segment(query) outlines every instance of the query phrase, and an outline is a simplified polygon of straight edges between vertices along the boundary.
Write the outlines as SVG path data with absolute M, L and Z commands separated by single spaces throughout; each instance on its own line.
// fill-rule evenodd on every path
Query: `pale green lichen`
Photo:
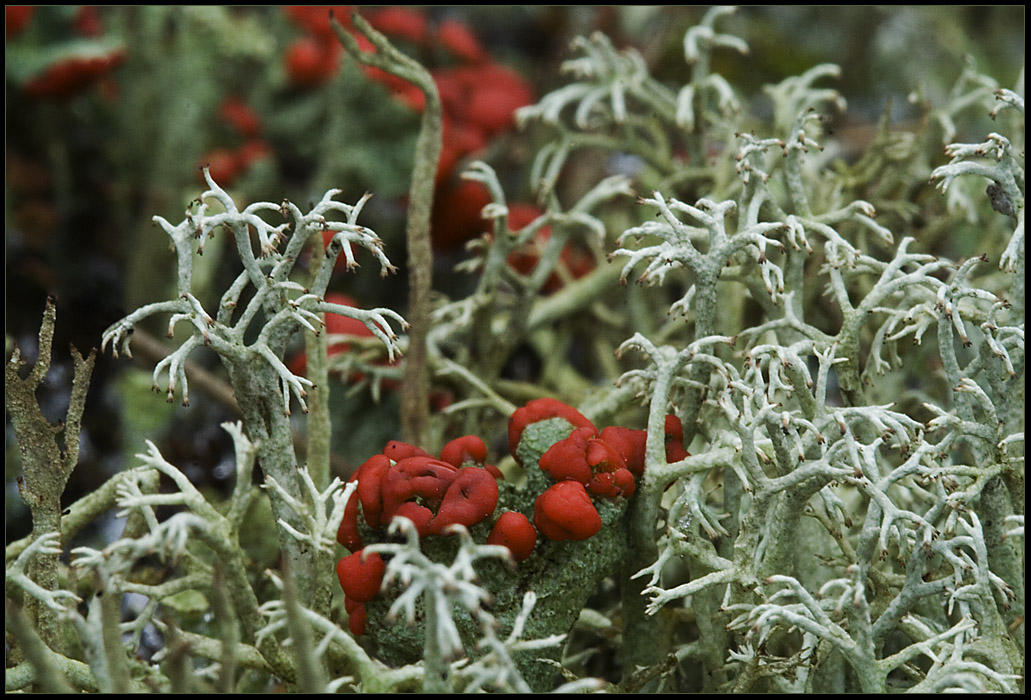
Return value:
M 307 692 L 498 691 L 559 690 L 738 692 L 1021 692 L 1024 672 L 1024 149 L 1022 85 L 1010 91 L 966 64 L 945 104 L 927 106 L 927 124 L 914 134 L 891 133 L 886 115 L 865 159 L 833 167 L 822 114 L 847 107 L 830 82 L 840 70 L 825 63 L 767 88 L 771 118 L 754 120 L 731 82 L 714 71 L 713 52 L 748 53 L 747 42 L 714 29 L 732 10 L 716 7 L 684 35 L 685 81 L 675 89 L 655 79 L 641 56 L 598 35 L 575 42 L 569 83 L 519 113 L 524 125 L 546 135 L 529 174 L 545 211 L 522 229 L 510 230 L 506 190 L 490 165 L 475 163 L 466 175 L 485 184 L 493 200 L 483 212 L 493 229 L 461 269 L 481 275 L 471 295 L 418 310 L 427 355 L 418 375 L 453 386 L 459 398 L 442 415 L 496 426 L 529 397 L 559 393 L 591 418 L 633 415 L 647 428 L 645 473 L 631 501 L 600 505 L 605 525 L 599 535 L 577 542 L 539 541 L 533 556 L 515 566 L 484 541 L 490 523 L 420 541 L 402 519 L 369 549 L 390 555 L 383 595 L 369 604 L 370 642 L 348 634 L 332 598 L 335 531 L 356 488 L 297 464 L 288 414 L 304 403 L 313 380 L 293 375 L 282 360 L 288 339 L 298 330 L 320 332 L 323 312 L 361 319 L 391 359 L 406 347 L 392 330 L 405 322 L 390 309 L 360 310 L 323 301 L 338 255 L 353 268 L 358 245 L 390 271 L 379 237 L 356 222 L 366 199 L 346 206 L 331 191 L 306 214 L 290 203 L 239 206 L 206 174 L 208 189 L 178 224 L 154 218 L 176 249 L 177 298 L 145 305 L 108 330 L 103 343 L 127 353 L 133 325 L 157 313 L 186 330 L 180 345 L 154 370 L 155 387 L 188 403 L 185 358 L 206 346 L 222 357 L 245 418 L 227 426 L 236 450 L 236 487 L 223 501 L 202 493 L 149 442 L 135 466 L 67 509 L 56 507 L 71 466 L 90 362 L 81 358 L 62 450 L 31 396 L 48 369 L 49 343 L 27 380 L 10 363 L 8 404 L 21 450 L 27 497 L 40 493 L 32 536 L 7 546 L 9 691 L 266 690 L 274 677 Z M 531 425 L 505 472 L 526 482 L 501 484 L 501 507 L 532 514 L 533 495 L 548 484 L 536 461 L 570 426 L 558 419 Z M 194 258 L 219 228 L 230 232 L 243 268 L 212 314 L 194 293 Z M 580 151 L 633 154 L 643 195 L 634 207 L 630 179 L 602 173 L 567 205 L 559 184 Z M 569 367 L 560 326 L 584 319 L 608 328 L 590 349 L 617 386 L 599 386 Z M 242 539 L 256 512 L 269 503 L 284 558 L 282 570 L 258 574 Z M 928 238 L 965 220 L 977 222 L 987 256 L 954 261 L 934 253 Z M 571 239 L 617 261 L 541 295 Z M 129 517 L 123 535 L 104 546 L 67 548 L 84 524 L 115 508 Z M 546 356 L 541 387 L 505 380 L 500 365 L 523 342 Z M 622 664 L 620 685 L 602 685 L 582 656 L 585 628 Z M 959 120 L 980 109 L 999 123 L 980 143 L 952 143 Z M 682 418 L 691 456 L 666 463 L 664 421 L 670 412 Z M 506 259 L 549 226 L 552 234 L 530 274 L 510 269 Z M 339 231 L 301 283 L 294 276 L 303 250 L 326 231 Z M 151 663 L 134 654 L 150 627 L 165 634 L 166 645 Z M 342 359 L 379 379 L 399 372 L 353 355 Z M 121 619 L 116 605 L 127 593 L 146 597 L 143 608 Z M 191 599 L 212 604 L 213 620 L 190 620 Z M 443 430 L 416 424 L 419 438 L 441 443 Z M 621 290 L 615 284 L 637 268 L 642 285 Z M 940 222 L 921 232 L 911 222 L 918 211 Z M 435 145 L 421 144 L 420 169 L 429 171 Z M 941 204 L 918 196 L 923 186 L 938 186 Z M 256 463 L 265 475 L 264 491 L 251 484 Z M 604 609 L 590 609 L 600 588 L 608 591 Z M 40 338 L 53 337 L 52 310 Z

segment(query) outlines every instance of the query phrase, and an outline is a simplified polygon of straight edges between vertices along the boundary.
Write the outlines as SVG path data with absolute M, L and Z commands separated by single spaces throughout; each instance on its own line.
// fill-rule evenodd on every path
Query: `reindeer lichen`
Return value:
M 224 495 L 200 488 L 149 439 L 129 467 L 65 509 L 60 498 L 78 457 L 78 438 L 94 356 L 76 354 L 66 423 L 53 427 L 34 396 L 49 369 L 55 308 L 45 312 L 36 363 L 24 378 L 18 350 L 7 364 L 8 409 L 19 446 L 22 494 L 33 516 L 33 533 L 7 546 L 8 691 L 172 692 L 340 692 L 1022 692 L 1024 688 L 1024 78 L 1008 90 L 967 61 L 940 105 L 914 87 L 922 120 L 910 129 L 895 128 L 886 109 L 863 156 L 843 163 L 831 120 L 848 110 L 837 65 L 822 62 L 748 96 L 720 60 L 754 61 L 749 43 L 728 30 L 734 8 L 715 7 L 684 33 L 673 73 L 598 32 L 573 41 L 565 82 L 517 113 L 527 148 L 528 180 L 520 186 L 481 151 L 463 173 L 486 192 L 482 230 L 454 271 L 465 285 L 451 296 L 433 288 L 429 220 L 445 124 L 435 76 L 360 17 L 325 24 L 353 60 L 415 85 L 425 99 L 405 225 L 411 335 L 398 311 L 331 302 L 335 274 L 371 255 L 384 275 L 394 271 L 381 237 L 358 221 L 371 194 L 345 205 L 331 189 L 306 212 L 291 202 L 239 204 L 204 168 L 205 190 L 177 224 L 155 215 L 175 254 L 175 297 L 142 305 L 106 330 L 99 346 L 128 357 L 135 326 L 161 319 L 176 345 L 153 369 L 154 390 L 189 406 L 186 359 L 206 350 L 219 357 L 242 418 L 222 425 L 233 447 L 232 485 Z M 401 386 L 401 434 L 350 472 L 329 472 L 330 392 L 342 391 L 335 372 L 359 371 L 376 397 Z M 202 288 L 198 257 L 214 239 L 232 243 L 236 276 L 214 302 Z M 71 543 L 87 524 L 110 512 L 125 520 L 124 531 L 103 542 Z M 358 320 L 369 336 L 325 339 L 325 313 Z M 319 419 L 310 421 L 307 463 L 295 451 L 295 434 L 316 388 Z M 284 359 L 298 331 L 311 338 L 306 375 Z M 260 564 L 248 539 L 273 532 L 279 560 Z M 954 142 L 978 113 L 995 121 L 989 133 Z M 153 657 L 139 654 L 149 634 L 163 640 Z M 498 523 L 517 522 L 518 548 Z M 975 225 L 977 240 L 947 240 Z M 433 391 L 447 397 L 430 413 Z

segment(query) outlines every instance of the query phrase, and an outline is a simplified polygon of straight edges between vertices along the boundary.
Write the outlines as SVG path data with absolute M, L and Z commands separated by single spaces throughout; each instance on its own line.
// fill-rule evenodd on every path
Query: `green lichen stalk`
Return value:
M 224 362 L 244 417 L 245 430 L 258 449 L 260 466 L 267 475 L 289 485 L 291 494 L 301 492 L 289 418 L 293 399 L 306 411 L 305 398 L 311 380 L 294 375 L 282 361 L 288 339 L 300 328 L 319 333 L 320 313 L 339 313 L 360 319 L 394 353 L 398 351 L 390 320 L 403 326 L 404 320 L 390 309 L 364 311 L 325 302 L 323 298 L 336 258 L 343 253 L 348 267 L 355 267 L 353 245 L 367 249 L 379 260 L 384 274 L 392 269 L 374 233 L 356 223 L 364 201 L 352 206 L 333 201 L 332 190 L 306 215 L 290 202 L 253 204 L 241 210 L 204 170 L 209 187 L 183 221 L 175 227 L 159 216 L 155 219 L 173 241 L 177 257 L 179 299 L 147 305 L 116 324 L 104 334 L 104 344 L 126 353 L 133 325 L 156 313 L 170 313 L 169 336 L 181 322 L 190 325 L 191 334 L 178 349 L 155 368 L 155 388 L 161 373 L 167 371 L 167 394 L 170 402 L 180 387 L 184 406 L 190 402 L 184 366 L 186 357 L 199 346 L 213 349 Z M 202 252 L 206 239 L 222 228 L 232 234 L 244 270 L 222 297 L 215 315 L 209 314 L 192 294 L 192 257 Z M 316 609 L 329 610 L 329 590 L 307 590 L 317 582 L 318 557 L 299 541 L 284 534 L 279 540 L 289 563 L 299 577 L 304 596 L 317 600 Z M 291 279 L 291 272 L 311 239 L 328 230 L 337 231 L 321 257 L 311 288 L 306 288 Z M 296 517 L 273 495 L 274 508 L 278 516 L 293 525 Z M 270 211 L 288 219 L 275 227 L 259 216 Z M 214 200 L 224 211 L 208 215 L 208 199 Z M 249 228 L 257 229 L 258 251 L 254 250 Z M 246 336 L 261 325 L 253 342 Z M 250 298 L 243 296 L 246 290 L 254 290 Z

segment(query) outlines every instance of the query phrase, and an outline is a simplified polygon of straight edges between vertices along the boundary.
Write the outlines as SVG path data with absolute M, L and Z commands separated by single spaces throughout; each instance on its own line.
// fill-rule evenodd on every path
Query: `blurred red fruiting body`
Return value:
M 227 97 L 219 106 L 217 112 L 218 118 L 244 139 L 244 143 L 237 148 L 219 146 L 206 153 L 202 160 L 202 164 L 206 164 L 212 177 L 222 188 L 232 185 L 234 181 L 257 161 L 270 155 L 272 151 L 269 145 L 260 138 L 261 120 L 255 111 L 238 97 Z
M 451 250 L 482 234 L 486 229 L 479 212 L 491 201 L 483 185 L 461 181 L 455 175 L 462 161 L 485 148 L 495 136 L 513 127 L 515 110 L 534 101 L 534 93 L 528 82 L 515 70 L 491 61 L 488 52 L 470 29 L 455 19 L 445 19 L 432 29 L 424 12 L 410 7 L 386 6 L 366 11 L 371 26 L 389 37 L 410 42 L 423 49 L 443 47 L 458 64 L 430 69 L 442 103 L 443 119 L 442 151 L 438 162 L 437 185 L 432 214 L 431 236 L 435 249 L 443 251 Z M 287 6 L 283 11 L 308 34 L 296 40 L 287 49 L 284 57 L 288 77 L 293 85 L 303 88 L 314 88 L 326 82 L 337 71 L 340 48 L 329 22 L 329 7 Z M 361 69 L 370 79 L 384 85 L 397 101 L 417 111 L 425 110 L 425 94 L 415 85 L 377 68 L 362 65 Z M 370 41 L 351 27 L 347 8 L 332 8 L 335 16 L 352 34 L 362 51 L 375 51 Z
M 601 518 L 582 484 L 577 481 L 561 481 L 550 487 L 537 497 L 534 508 L 534 525 L 546 537 L 552 540 L 582 540 L 591 537 L 599 532 L 602 526 Z
M 206 165 L 213 180 L 221 187 L 228 187 L 241 175 L 258 160 L 271 155 L 271 149 L 265 142 L 259 139 L 251 139 L 236 150 L 222 146 L 214 148 L 202 157 L 202 165 Z M 203 173 L 199 177 L 203 182 Z
M 511 253 L 507 260 L 509 266 L 523 275 L 531 275 L 540 260 L 540 251 L 548 242 L 551 236 L 551 226 L 542 226 L 536 231 L 534 240 L 530 241 L 523 247 Z M 560 254 L 560 261 L 572 279 L 579 279 L 593 270 L 595 266 L 593 258 L 585 251 L 568 241 Z M 529 203 L 516 202 L 508 205 L 508 227 L 511 232 L 518 232 L 545 213 L 541 208 Z M 550 294 L 564 286 L 561 277 L 556 272 L 551 274 L 544 284 L 542 291 Z
M 508 205 L 508 227 L 510 231 L 518 231 L 530 224 L 536 219 L 545 214 L 544 210 L 533 204 L 522 202 L 515 202 Z M 550 235 L 550 226 L 544 226 L 539 229 L 539 233 L 547 232 Z
M 367 623 L 367 613 L 364 603 L 361 603 L 345 596 L 345 609 L 349 617 L 348 625 L 350 630 L 353 635 L 358 636 L 365 634 Z
M 341 25 L 346 28 L 350 26 L 350 17 L 353 11 L 353 6 L 285 6 L 283 9 L 285 14 L 293 20 L 298 26 L 323 40 L 336 40 L 330 21 L 331 13 Z
M 257 161 L 263 158 L 269 157 L 272 153 L 271 147 L 264 141 L 258 138 L 253 138 L 246 141 L 237 151 L 237 156 L 241 164 L 241 168 L 245 170 L 249 168 Z
M 451 118 L 474 127 L 488 138 L 514 126 L 514 111 L 533 102 L 534 93 L 531 87 L 519 73 L 504 65 L 490 62 L 476 65 L 463 65 L 433 72 L 445 113 Z
M 232 127 L 244 137 L 256 137 L 260 135 L 261 129 L 261 122 L 260 118 L 253 108 L 240 98 L 233 96 L 223 100 L 218 109 L 218 114 L 222 121 Z
M 222 187 L 230 186 L 242 170 L 242 162 L 237 152 L 227 147 L 218 147 L 208 152 L 202 159 L 202 165 L 206 165 L 213 180 Z
M 26 29 L 31 22 L 36 6 L 5 6 L 5 35 L 6 39 L 10 39 L 16 36 Z
M 93 84 L 122 63 L 126 57 L 124 51 L 116 50 L 104 56 L 66 58 L 50 66 L 43 74 L 32 79 L 24 87 L 28 94 L 43 97 L 64 97 L 72 95 Z
M 493 136 L 515 126 L 514 113 L 518 108 L 531 104 L 534 100 L 534 92 L 525 79 L 516 71 L 506 66 L 496 63 L 486 63 L 481 65 L 459 68 L 461 79 L 466 89 L 466 100 L 463 113 L 466 120 L 478 126 L 487 136 Z
M 348 335 L 358 337 L 371 337 L 372 333 L 363 321 L 341 314 L 325 313 L 325 332 L 329 335 Z M 326 293 L 325 301 L 343 306 L 358 308 L 357 302 L 350 296 L 334 292 Z M 306 355 L 302 350 L 286 364 L 293 374 L 302 375 L 306 372 Z M 328 346 L 327 356 L 332 356 L 346 352 L 350 347 L 350 343 L 339 341 Z M 331 240 L 333 232 L 325 232 Z
M 77 11 L 73 21 L 73 25 L 77 34 L 86 37 L 97 37 L 103 34 L 103 26 L 96 6 L 80 6 Z
M 456 20 L 446 19 L 440 23 L 436 31 L 435 40 L 456 57 L 462 60 L 474 63 L 486 60 L 488 54 L 481 43 L 466 25 Z
M 443 185 L 436 193 L 433 205 L 431 223 L 431 235 L 434 248 L 441 251 L 453 249 L 482 234 L 486 227 L 481 215 L 482 210 L 492 199 L 483 183 L 467 180 L 460 180 L 453 185 Z M 442 156 L 441 165 L 445 162 L 443 158 L 459 155 L 457 150 L 449 152 L 445 146 Z M 455 160 L 448 167 L 453 167 Z
M 340 49 L 339 44 L 308 36 L 296 39 L 287 47 L 284 57 L 287 76 L 293 85 L 308 88 L 317 86 L 331 79 L 337 70 Z
M 391 37 L 405 40 L 418 44 L 422 44 L 426 42 L 429 36 L 429 22 L 421 11 L 403 6 L 387 6 L 369 12 L 367 19 L 372 26 L 382 33 Z
M 521 513 L 513 511 L 507 511 L 501 515 L 495 523 L 487 540 L 487 544 L 507 547 L 517 562 L 527 559 L 532 553 L 536 543 L 537 533 L 535 528 L 526 516 Z

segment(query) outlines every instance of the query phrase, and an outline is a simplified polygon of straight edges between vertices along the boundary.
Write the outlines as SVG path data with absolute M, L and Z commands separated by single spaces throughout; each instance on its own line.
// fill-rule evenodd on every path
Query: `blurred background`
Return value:
M 339 274 L 332 290 L 358 303 L 406 310 L 404 211 L 421 105 L 417 94 L 383 74 L 360 68 L 342 52 L 329 26 L 329 7 L 129 6 L 7 6 L 5 69 L 5 344 L 8 357 L 15 343 L 31 361 L 46 297 L 57 297 L 57 325 L 53 369 L 38 398 L 52 421 L 64 417 L 71 374 L 69 347 L 88 353 L 108 325 L 142 304 L 167 298 L 174 287 L 174 267 L 165 236 L 151 224 L 154 214 L 178 223 L 188 203 L 204 190 L 199 167 L 205 163 L 239 203 L 288 199 L 305 208 L 330 188 L 342 189 L 341 200 L 352 204 L 365 192 L 375 193 L 360 222 L 378 232 L 401 273 L 382 280 L 372 259 L 354 274 Z M 457 299 L 472 283 L 450 271 L 464 255 L 463 244 L 484 231 L 478 213 L 486 197 L 457 178 L 464 164 L 482 158 L 497 169 L 511 201 L 530 201 L 526 171 L 535 149 L 534 133 L 518 134 L 511 114 L 564 83 L 560 70 L 573 37 L 603 31 L 617 47 L 636 47 L 657 79 L 677 87 L 690 75 L 683 56 L 683 33 L 702 18 L 706 8 L 663 6 L 332 7 L 344 24 L 355 9 L 433 72 L 445 105 L 446 124 L 433 223 L 438 291 Z M 1004 87 L 1022 86 L 1024 51 L 1024 6 L 770 6 L 744 8 L 721 22 L 719 31 L 744 38 L 752 53 L 718 52 L 712 69 L 727 78 L 759 118 L 765 115 L 762 87 L 829 61 L 843 69 L 836 86 L 849 103 L 834 129 L 846 158 L 860 154 L 889 105 L 892 122 L 903 125 L 921 116 L 908 97 L 916 91 L 933 104 L 945 102 L 968 61 Z M 69 503 L 129 465 L 148 437 L 199 486 L 222 490 L 233 476 L 231 443 L 219 424 L 234 417 L 231 402 L 220 400 L 220 369 L 212 354 L 193 357 L 212 382 L 187 410 L 149 392 L 155 356 L 139 353 L 135 363 L 98 355 L 81 444 L 81 462 L 64 494 Z M 334 420 L 352 428 L 335 434 L 336 469 L 343 477 L 397 433 L 397 401 L 388 394 L 373 403 L 366 391 L 334 406 Z M 18 456 L 8 421 L 5 440 L 6 541 L 26 535 L 30 526 L 17 493 Z M 198 284 L 216 298 L 238 271 L 214 240 L 199 267 Z M 991 125 L 975 124 L 955 139 L 981 142 Z M 161 324 L 141 330 L 163 339 Z

